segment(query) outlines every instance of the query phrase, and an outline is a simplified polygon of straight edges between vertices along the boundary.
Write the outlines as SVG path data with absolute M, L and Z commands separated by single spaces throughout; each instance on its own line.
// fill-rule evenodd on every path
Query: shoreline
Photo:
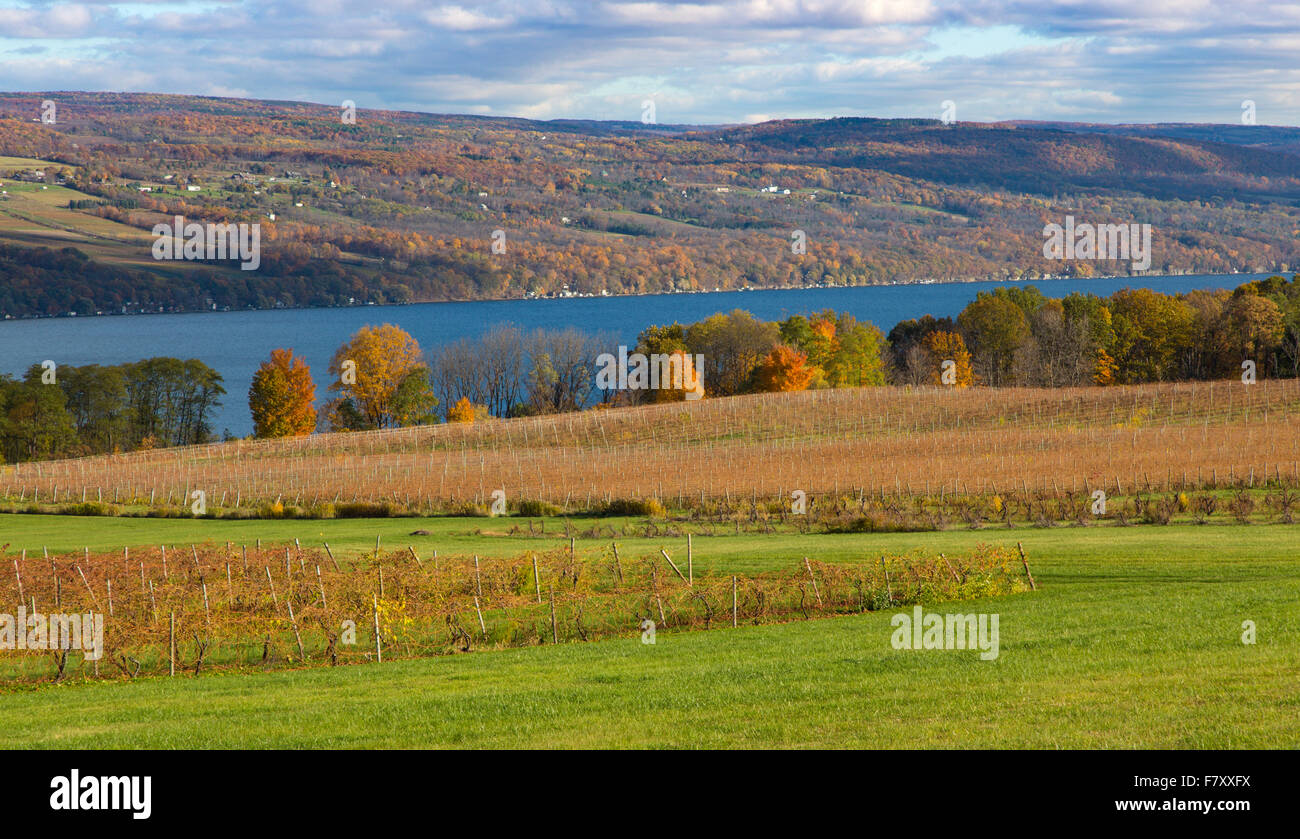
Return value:
M 72 313 L 49 315 L 16 316 L 6 315 L 0 318 L 0 324 L 33 321 L 86 318 L 138 317 L 166 315 L 209 315 L 291 311 L 327 311 L 353 309 L 378 309 L 415 306 L 478 303 L 509 303 L 666 297 L 688 295 L 788 291 L 848 290 L 852 289 L 925 286 L 954 286 L 980 283 L 1030 285 L 1060 282 L 1082 282 L 1149 278 L 1204 277 L 1242 277 L 1245 283 L 1250 278 L 1290 275 L 1300 271 L 1279 269 L 1260 272 L 1242 272 L 1224 273 L 1192 271 L 1166 274 L 1102 275 L 1087 277 L 1054 276 L 1030 279 L 991 279 L 987 278 L 948 280 L 919 279 L 899 282 L 867 283 L 855 285 L 819 285 L 747 287 L 731 289 L 709 289 L 607 294 L 581 294 L 509 297 L 492 297 L 381 303 L 367 303 L 332 306 L 291 306 L 262 308 L 173 310 L 169 311 L 104 312 L 83 315 Z

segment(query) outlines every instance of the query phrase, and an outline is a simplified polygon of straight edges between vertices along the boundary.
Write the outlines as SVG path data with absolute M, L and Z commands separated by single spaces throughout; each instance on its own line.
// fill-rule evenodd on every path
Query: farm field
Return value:
M 119 612 L 107 664 L 26 652 L 0 672 L 0 748 L 623 747 L 1296 748 L 1300 743 L 1293 670 L 1300 651 L 1298 492 L 1300 383 L 1269 380 L 1251 388 L 1228 382 L 1061 391 L 876 388 L 711 400 L 562 416 L 162 450 L 0 467 L 0 598 L 86 610 L 113 591 Z M 919 603 L 928 611 L 1000 615 L 1000 655 L 985 662 L 976 650 L 894 650 L 891 617 Z M 355 620 L 359 641 L 345 649 L 335 643 L 340 618 Z M 651 614 L 660 625 L 655 645 L 642 644 L 639 620 Z M 208 496 L 207 515 L 193 516 L 185 504 L 197 487 Z M 487 516 L 492 489 L 507 489 L 506 515 Z M 807 515 L 791 514 L 790 490 L 808 493 Z M 1017 549 L 1022 546 L 1038 588 L 1028 591 Z M 1088 510 L 1095 490 L 1107 494 L 1108 511 Z
M 0 197 L 0 243 L 51 248 L 75 247 L 92 259 L 109 265 L 145 268 L 170 275 L 206 270 L 186 261 L 160 263 L 152 257 L 151 248 L 154 238 L 148 230 L 70 208 L 69 201 L 97 201 L 96 196 L 60 185 L 16 181 L 6 178 L 2 180 L 6 194 Z M 26 168 L 67 169 L 61 163 L 0 156 L 0 170 Z
M 526 500 L 554 505 L 572 514 L 619 498 L 657 499 L 674 509 L 698 502 L 785 501 L 794 489 L 810 494 L 981 495 L 1044 493 L 1086 495 L 1096 488 L 1115 495 L 1152 491 L 1262 487 L 1267 481 L 1296 487 L 1300 479 L 1300 379 L 1263 381 L 1251 386 L 1231 381 L 1096 388 L 957 389 L 882 387 L 755 395 L 570 414 L 155 450 L 0 467 L 0 498 L 21 504 L 87 502 L 186 508 L 193 491 L 202 490 L 209 508 L 239 511 L 275 503 L 307 507 L 344 502 L 384 503 L 415 512 L 451 512 L 489 504 L 492 493 L 502 489 L 510 505 Z
M 981 542 L 1024 541 L 1040 590 L 935 608 L 1001 614 L 1001 653 L 995 661 L 980 661 L 972 651 L 897 651 L 890 647 L 890 612 L 691 632 L 661 632 L 654 646 L 643 645 L 631 627 L 624 638 L 332 668 L 68 684 L 18 690 L 0 699 L 0 745 L 7 748 L 336 747 L 930 747 L 1295 748 L 1300 742 L 1293 667 L 1300 649 L 1300 573 L 1294 556 L 1300 527 L 1264 526 L 1015 529 L 1012 533 L 954 530 L 939 533 L 715 536 L 696 539 L 697 569 L 741 573 L 783 565 L 803 551 L 819 559 L 868 560 L 884 551 L 962 552 Z M 64 519 L 74 542 L 102 524 L 214 527 L 222 522 Z M 435 539 L 480 522 L 443 518 Z M 4 530 L 41 525 L 41 517 L 5 517 Z M 327 522 L 355 527 L 358 550 L 376 522 Z M 1256 645 L 1240 641 L 1245 619 L 1259 627 Z M 485 544 L 494 540 L 517 552 L 519 538 L 475 536 Z M 149 545 L 173 535 L 158 529 L 137 534 Z M 276 522 L 279 527 L 316 526 L 322 522 Z

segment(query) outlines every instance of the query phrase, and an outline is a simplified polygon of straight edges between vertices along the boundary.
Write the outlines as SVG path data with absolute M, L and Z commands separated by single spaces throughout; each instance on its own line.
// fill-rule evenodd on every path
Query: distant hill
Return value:
M 351 122 L 339 105 L 166 95 L 47 92 L 0 95 L 0 317 L 547 296 L 1128 273 L 1128 262 L 1063 262 L 1043 258 L 1043 226 L 1072 214 L 1083 222 L 1152 224 L 1152 272 L 1286 271 L 1300 263 L 1297 240 L 1300 224 L 1300 130 L 1276 127 L 1191 125 L 1105 126 L 1058 123 L 943 124 L 937 121 L 868 119 L 784 120 L 744 126 L 703 126 L 447 115 L 359 109 Z M 158 262 L 151 252 L 153 226 L 179 215 L 190 221 L 260 225 L 262 257 L 256 271 L 242 271 L 230 260 Z M 46 99 L 57 106 L 53 125 L 39 121 Z
M 953 185 L 972 185 L 1044 194 L 1079 189 L 1137 192 L 1163 199 L 1270 195 L 1285 199 L 1296 196 L 1293 181 L 1300 169 L 1297 160 L 1279 150 L 1222 141 L 1221 137 L 1244 139 L 1249 135 L 1230 132 L 1231 126 L 1186 126 L 1203 129 L 1204 138 L 1190 136 L 1177 140 L 1151 126 L 1149 131 L 1126 131 L 1121 127 L 1084 125 L 944 123 L 933 120 L 840 119 L 780 121 L 723 130 L 710 135 L 725 143 L 742 145 L 773 161 L 814 163 L 849 168 L 877 170 Z M 1281 178 L 1282 182 L 1261 190 L 1256 178 Z M 1290 139 L 1300 144 L 1300 130 L 1293 130 Z
M 1203 124 L 1181 123 L 1104 125 L 1081 123 L 1049 122 L 1021 122 L 1004 123 L 1022 127 L 1056 129 L 1070 132 L 1145 137 L 1163 137 L 1244 146 L 1296 155 L 1300 154 L 1300 127 L 1260 125 Z

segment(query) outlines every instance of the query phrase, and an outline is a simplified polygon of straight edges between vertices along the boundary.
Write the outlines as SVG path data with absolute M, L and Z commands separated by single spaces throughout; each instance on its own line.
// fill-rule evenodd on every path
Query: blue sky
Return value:
M 664 2 L 537 0 L 482 2 L 311 0 L 200 0 L 196 2 L 61 2 L 0 0 L 0 90 L 99 90 L 202 94 L 333 103 L 352 100 L 360 107 L 549 118 L 640 119 L 642 101 L 653 98 L 659 123 L 724 123 L 786 117 L 869 116 L 939 117 L 943 100 L 953 100 L 958 120 L 1036 119 L 1111 122 L 1240 122 L 1243 99 L 1255 101 L 1259 124 L 1300 125 L 1300 4 L 1182 0 L 1027 2 L 990 0 L 736 0 L 732 2 Z

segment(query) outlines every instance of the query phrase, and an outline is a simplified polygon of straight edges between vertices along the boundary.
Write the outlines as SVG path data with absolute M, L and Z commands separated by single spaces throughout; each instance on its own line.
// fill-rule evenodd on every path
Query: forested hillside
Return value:
M 565 120 L 555 122 L 358 110 L 352 124 L 340 108 L 329 105 L 137 94 L 32 93 L 0 95 L 0 317 L 291 306 L 325 306 L 465 299 L 1129 273 L 1129 261 L 1049 260 L 1043 256 L 1043 227 L 1070 215 L 1094 224 L 1151 224 L 1151 272 L 1291 271 L 1298 259 L 1300 160 L 1296 130 L 1260 127 L 1259 140 L 1226 126 L 1059 126 L 861 119 L 777 121 L 738 128 Z M 151 229 L 178 216 L 202 223 L 260 224 L 262 255 L 257 271 L 241 271 L 232 260 L 155 261 Z M 58 106 L 53 124 L 39 120 L 45 100 Z

